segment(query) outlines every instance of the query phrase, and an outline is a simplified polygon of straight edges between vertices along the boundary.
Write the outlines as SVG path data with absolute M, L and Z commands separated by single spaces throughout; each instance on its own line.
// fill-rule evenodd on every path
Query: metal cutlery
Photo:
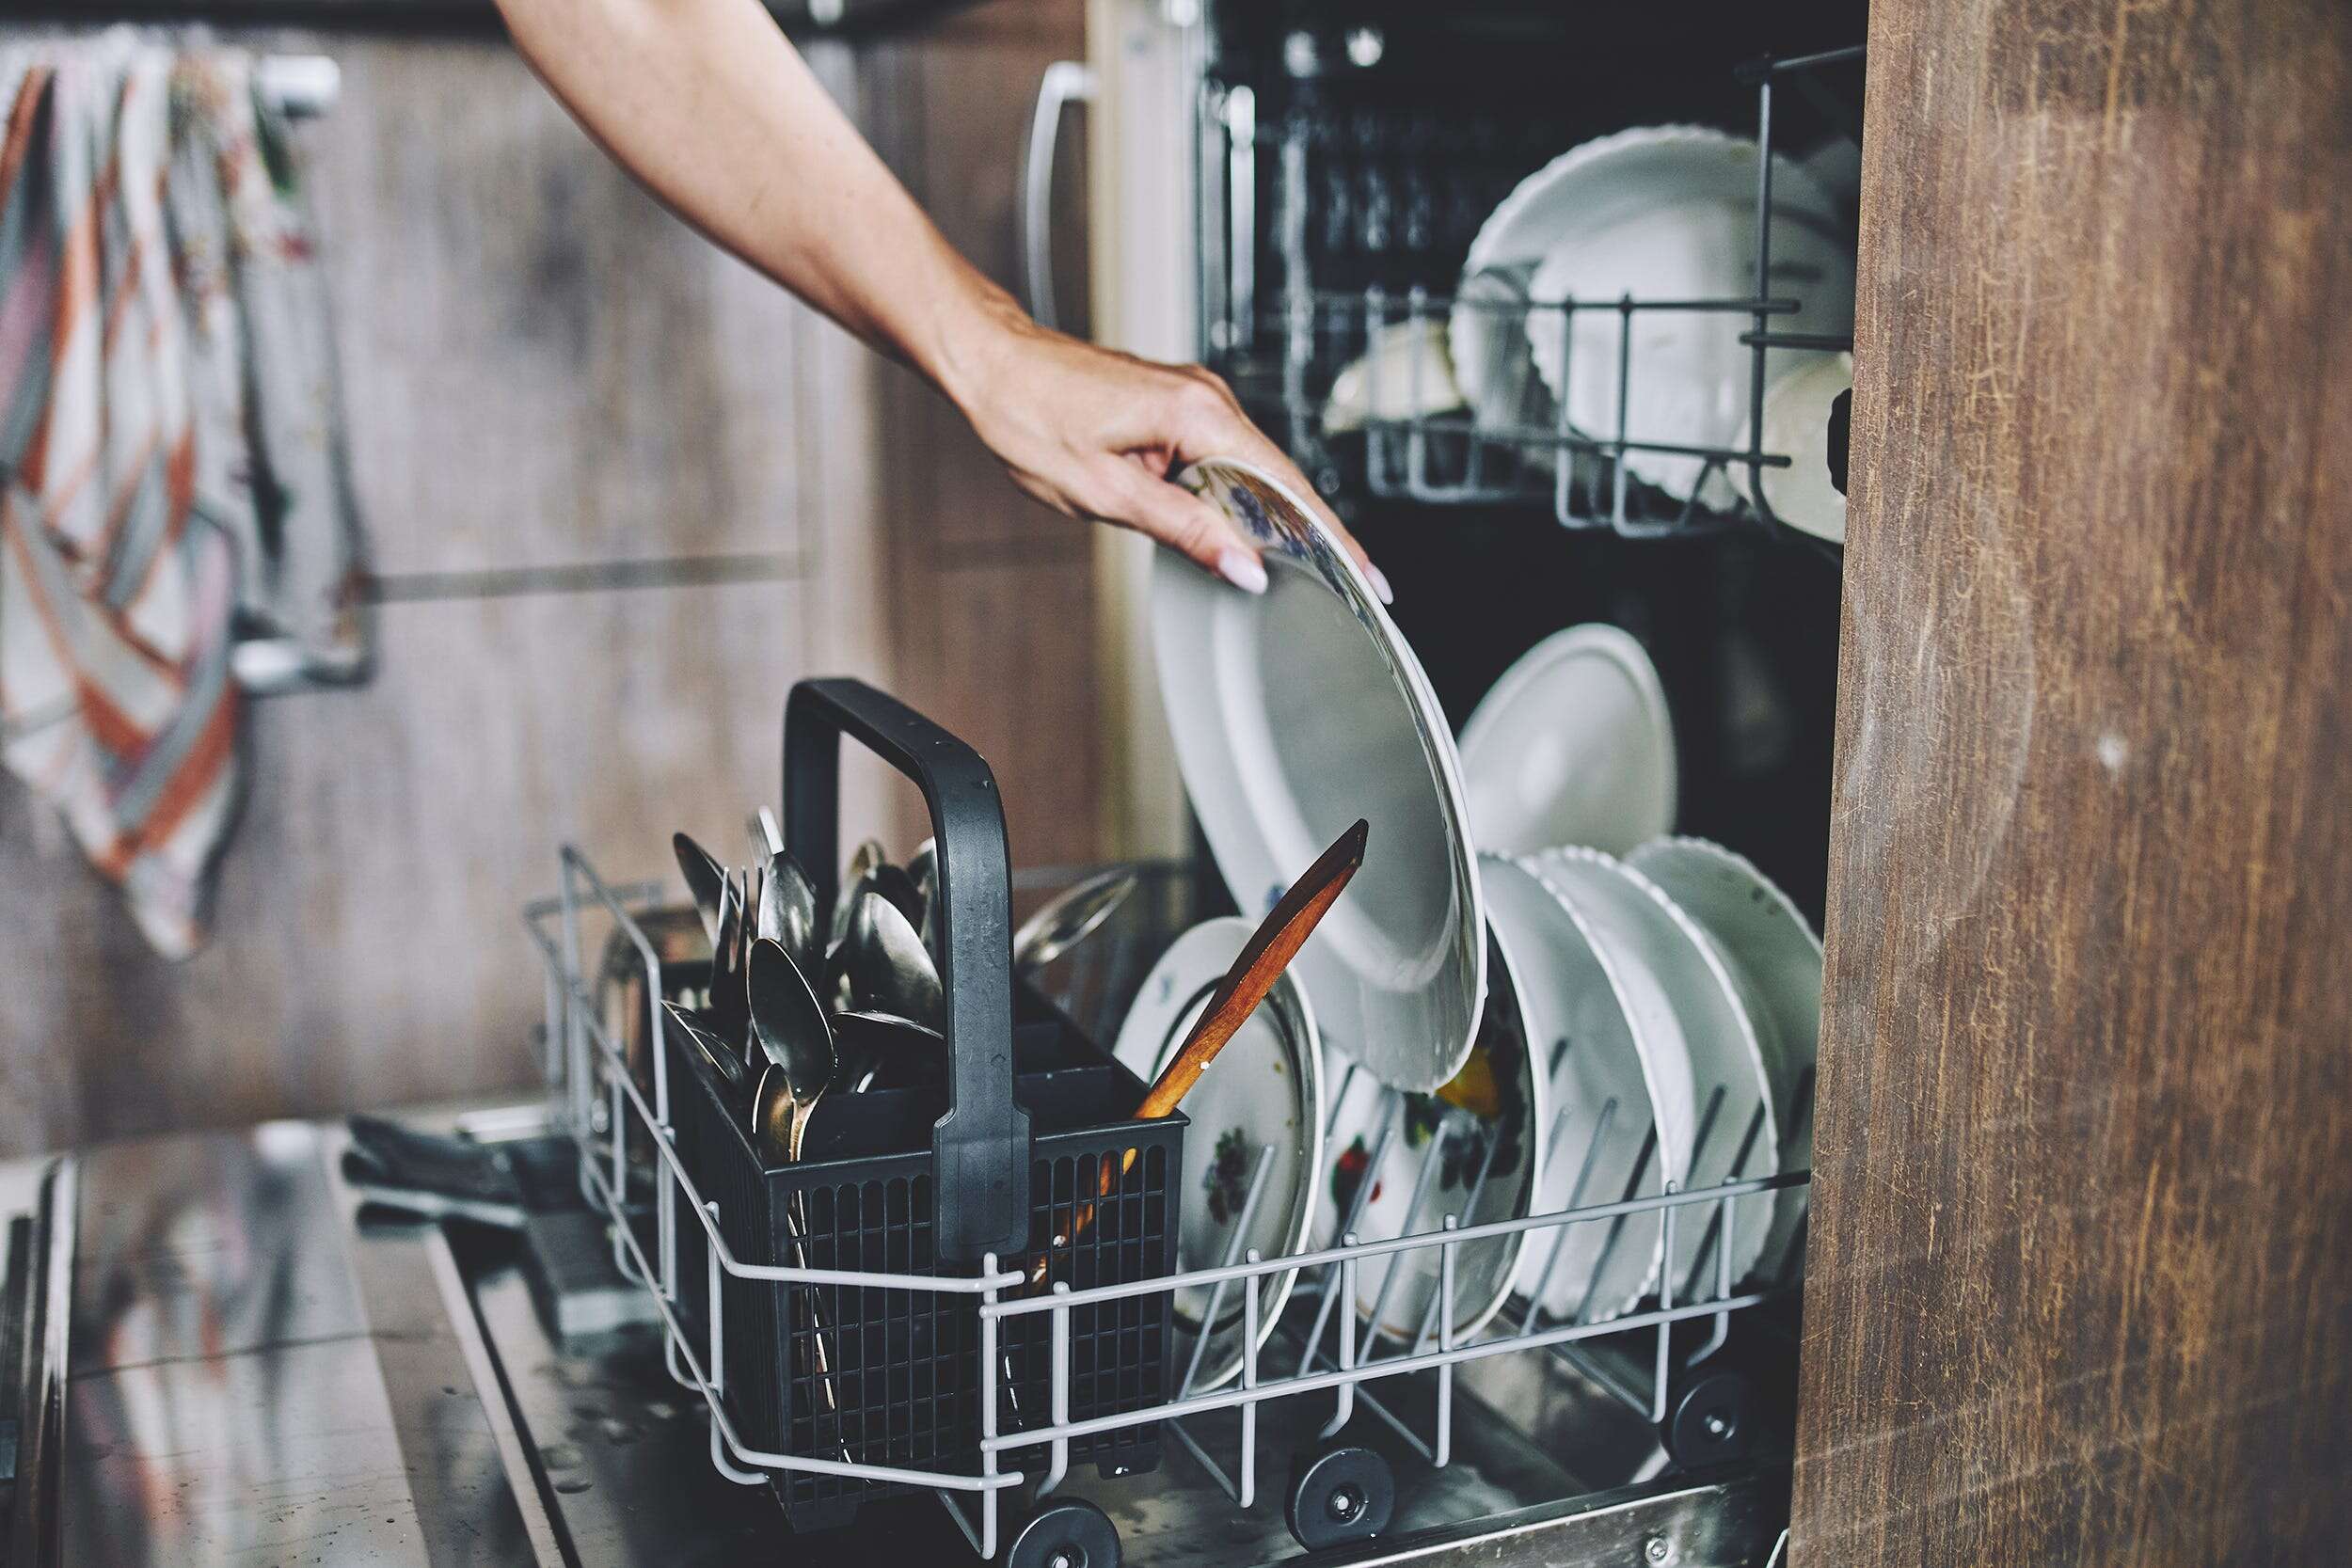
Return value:
M 722 893 L 726 881 L 726 873 L 717 861 L 687 833 L 680 832 L 674 834 L 674 852 L 697 908 L 702 913 L 706 934 L 715 947 L 719 942 Z
M 932 1028 L 942 1027 L 946 1015 L 946 997 L 932 956 L 905 912 L 884 895 L 869 888 L 853 904 L 842 943 L 828 963 L 829 984 L 836 974 L 853 1010 L 875 1010 L 907 1018 Z
M 916 921 L 918 931 L 928 944 L 934 935 L 933 923 L 938 898 L 938 869 L 936 839 L 927 837 L 916 848 L 907 863 L 907 874 L 920 901 L 920 913 Z
M 747 1071 L 742 1062 L 730 1046 L 703 1028 L 684 1007 L 665 999 L 661 1005 L 670 1023 L 680 1031 L 734 1098 L 740 1098 L 747 1080 Z
M 835 1079 L 848 1078 L 845 1087 L 851 1092 L 909 1086 L 935 1076 L 946 1067 L 946 1043 L 941 1032 L 915 1020 L 880 1010 L 849 1010 L 834 1014 L 833 1024 L 841 1060 Z
M 781 942 L 762 937 L 752 943 L 747 968 L 747 995 L 751 1031 L 766 1061 L 755 1110 L 755 1130 L 769 1148 L 780 1148 L 774 1135 L 781 1130 L 782 1160 L 797 1163 L 808 1115 L 832 1083 L 837 1062 L 833 1028 L 821 1005 Z
M 1119 869 L 1095 876 L 1074 885 L 1043 906 L 1015 931 L 1012 946 L 1014 966 L 1017 971 L 1026 974 L 1043 969 L 1094 932 L 1133 892 L 1139 879 L 1133 869 Z
M 761 895 L 755 924 L 757 936 L 781 942 L 804 977 L 821 974 L 823 951 L 818 936 L 819 923 L 815 889 L 804 872 L 787 852 L 779 849 L 767 852 L 762 869 Z

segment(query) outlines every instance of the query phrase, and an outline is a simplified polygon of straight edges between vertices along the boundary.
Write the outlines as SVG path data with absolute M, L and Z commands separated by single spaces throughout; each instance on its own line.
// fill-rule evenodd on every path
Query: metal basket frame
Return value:
M 1468 411 L 1365 417 L 1361 485 L 1374 496 L 1437 505 L 1547 504 L 1561 526 L 1643 538 L 1689 535 L 1745 525 L 1838 550 L 1782 524 L 1762 490 L 1764 470 L 1788 467 L 1793 458 L 1762 446 L 1762 417 L 1771 351 L 1851 351 L 1852 335 L 1775 330 L 1775 318 L 1797 312 L 1803 302 L 1772 293 L 1774 85 L 1786 77 L 1818 100 L 1814 72 L 1861 58 L 1858 47 L 1749 63 L 1737 73 L 1757 90 L 1754 292 L 1749 297 L 1700 299 L 1614 298 L 1536 304 L 1456 296 L 1424 289 L 1338 291 L 1315 287 L 1307 253 L 1285 237 L 1280 303 L 1262 317 L 1256 309 L 1254 220 L 1259 128 L 1250 87 L 1202 82 L 1200 255 L 1221 260 L 1230 276 L 1204 285 L 1203 354 L 1234 372 L 1242 397 L 1279 423 L 1291 452 L 1311 471 L 1342 476 L 1359 465 L 1344 458 L 1322 425 L 1323 402 L 1333 370 L 1388 328 L 1418 321 L 1448 322 L 1457 306 L 1498 313 L 1500 328 L 1559 335 L 1564 381 L 1576 314 L 1617 316 L 1614 411 L 1593 432 L 1569 426 L 1565 398 L 1554 400 L 1554 419 L 1544 424 L 1485 424 Z M 1628 428 L 1629 391 L 1634 376 L 1635 317 L 1671 312 L 1745 318 L 1737 342 L 1751 353 L 1745 444 L 1633 437 Z M 1629 452 L 1692 458 L 1701 464 L 1685 498 L 1650 490 L 1630 479 L 1623 458 Z M 1280 340 L 1279 374 L 1255 377 L 1234 357 L 1262 329 Z M 1725 508 L 1702 502 L 1716 477 L 1745 473 L 1745 492 Z M 1408 388 L 1437 374 L 1417 335 L 1408 340 Z M 1284 141 L 1278 166 L 1284 179 L 1304 179 L 1305 151 Z
M 1073 1440 L 1159 1421 L 1240 1507 L 1254 1504 L 1258 1481 L 1257 1408 L 1268 1400 L 1330 1394 L 1335 1408 L 1322 1433 L 1335 1435 L 1360 1405 L 1397 1431 L 1434 1466 L 1451 1461 L 1453 1369 L 1468 1361 L 1535 1350 L 1561 1355 L 1655 1423 L 1664 1422 L 1674 1376 L 1723 1346 L 1731 1318 L 1799 1290 L 1801 1242 L 1778 1277 L 1735 1292 L 1731 1268 L 1740 1199 L 1807 1184 L 1810 1172 L 1791 1172 L 1606 1201 L 1581 1202 L 1602 1125 L 1564 1209 L 1470 1227 L 1447 1214 L 1438 1228 L 1367 1243 L 1353 1232 L 1371 1181 L 1359 1182 L 1336 1246 L 1268 1259 L 1240 1246 L 1268 1168 L 1262 1151 L 1220 1265 L 1075 1291 L 1058 1281 L 1050 1296 L 1016 1295 L 1026 1276 L 990 1253 L 970 1276 L 921 1275 L 745 1263 L 726 1244 L 717 1205 L 700 1193 L 679 1154 L 672 1114 L 659 957 L 634 916 L 662 899 L 660 883 L 609 884 L 575 847 L 562 848 L 560 893 L 526 906 L 524 925 L 546 962 L 546 1071 L 558 1124 L 578 1142 L 582 1196 L 610 1219 L 615 1266 L 653 1294 L 670 1377 L 701 1396 L 710 1411 L 710 1463 L 723 1477 L 750 1486 L 793 1471 L 835 1475 L 934 1490 L 979 1556 L 993 1559 L 1005 1536 L 1005 1491 L 1032 1483 L 1043 1497 L 1068 1476 Z M 777 1287 L 840 1286 L 975 1296 L 979 1325 L 979 1464 L 973 1472 L 904 1468 L 755 1449 L 745 1444 L 728 1409 L 723 1275 Z M 1457 1342 L 1454 1304 L 1455 1256 L 1464 1243 L 1597 1223 L 1613 1227 L 1613 1240 L 1654 1222 L 1663 1260 L 1676 1259 L 1675 1228 L 1706 1213 L 1709 1231 L 1688 1280 L 1661 1266 L 1656 1307 L 1603 1321 L 1548 1323 L 1539 1305 Z M 1071 1314 L 1081 1307 L 1157 1292 L 1211 1291 L 1203 1321 L 1214 1323 L 1228 1290 L 1242 1294 L 1242 1370 L 1233 1386 L 1195 1394 L 1202 1335 L 1173 1400 L 1087 1420 L 1071 1418 Z M 583 911 L 601 909 L 645 965 L 653 1096 L 644 1094 L 587 982 L 580 932 Z M 1437 1252 L 1438 1282 L 1418 1335 L 1382 1354 L 1379 1339 L 1359 1345 L 1356 1312 L 1332 1307 L 1354 1297 L 1360 1270 L 1390 1258 L 1390 1283 L 1409 1255 Z M 1051 1314 L 1048 1420 L 1010 1433 L 999 1431 L 999 1358 L 1005 1323 L 1039 1313 Z M 1289 1370 L 1268 1370 L 1275 1350 L 1258 1344 L 1268 1278 L 1294 1269 L 1325 1284 L 1303 1351 Z M 681 1203 L 705 1232 L 707 1321 L 697 1337 L 681 1313 L 676 1241 Z M 1436 1416 L 1425 1437 L 1377 1400 L 1369 1384 L 1425 1372 L 1436 1376 Z M 1240 1414 L 1237 1463 L 1230 1473 L 1184 1422 L 1230 1409 Z M 649 1256 L 629 1200 L 629 1167 L 639 1143 L 654 1156 L 653 1245 Z M 1604 1339 L 1634 1344 L 1650 1335 L 1646 1388 L 1581 1354 Z M 1675 1325 L 1712 1318 L 1712 1332 L 1676 1365 Z M 1392 1114 L 1382 1120 L 1381 1153 L 1400 1121 L 1404 1097 L 1389 1090 Z M 1009 1454 L 1043 1448 L 1042 1471 L 1008 1467 Z M 1423 1182 L 1446 1138 L 1442 1128 L 1421 1164 Z M 1710 1104 L 1700 1137 L 1716 1119 Z

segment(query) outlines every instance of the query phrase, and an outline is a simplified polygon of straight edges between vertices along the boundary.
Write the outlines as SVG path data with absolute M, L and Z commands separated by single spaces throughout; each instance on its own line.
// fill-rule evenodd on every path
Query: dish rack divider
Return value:
M 1552 1159 L 1573 1155 L 1580 1174 L 1562 1210 L 1468 1227 L 1449 1212 L 1438 1228 L 1368 1242 L 1354 1233 L 1391 1138 L 1405 1129 L 1408 1097 L 1385 1085 L 1376 1145 L 1350 1197 L 1337 1245 L 1270 1259 L 1242 1245 L 1264 1187 L 1272 1151 L 1261 1148 L 1218 1264 L 1128 1283 L 1023 1296 L 1026 1275 L 990 1253 L 976 1275 L 957 1277 L 754 1264 L 736 1258 L 723 1236 L 718 1203 L 697 1188 L 679 1151 L 660 1007 L 650 1002 L 652 1098 L 639 1085 L 586 978 L 580 937 L 583 912 L 602 911 L 644 963 L 647 998 L 661 996 L 660 961 L 635 917 L 663 899 L 660 882 L 608 883 L 577 847 L 563 847 L 561 892 L 525 906 L 523 924 L 545 961 L 545 1072 L 558 1123 L 578 1143 L 582 1196 L 610 1219 L 615 1266 L 654 1297 L 669 1376 L 708 1405 L 711 1465 L 727 1480 L 752 1486 L 800 1471 L 933 1490 L 977 1553 L 993 1560 L 1006 1536 L 1007 1490 L 1030 1485 L 1045 1498 L 1067 1478 L 1073 1441 L 1160 1422 L 1236 1505 L 1252 1507 L 1258 1487 L 1257 1407 L 1271 1400 L 1328 1394 L 1334 1405 L 1321 1435 L 1333 1438 L 1360 1405 L 1434 1467 L 1451 1462 L 1454 1369 L 1502 1354 L 1555 1354 L 1661 1429 L 1692 1372 L 1725 1344 L 1732 1319 L 1802 1288 L 1804 1227 L 1771 1278 L 1734 1279 L 1740 1200 L 1808 1184 L 1809 1170 L 1740 1178 L 1714 1186 L 1635 1196 L 1656 1145 L 1647 1139 L 1623 1195 L 1589 1203 L 1584 1188 L 1611 1118 L 1606 1109 L 1587 1148 L 1558 1148 L 1565 1115 L 1549 1131 Z M 918 1469 L 754 1449 L 744 1439 L 727 1386 L 723 1275 L 772 1286 L 881 1289 L 977 1298 L 980 1444 L 975 1470 Z M 1071 1315 L 1090 1306 L 1164 1293 L 1201 1288 L 1212 1292 L 1201 1321 L 1216 1324 L 1228 1291 L 1242 1296 L 1242 1370 L 1234 1386 L 1195 1392 L 1208 1335 L 1198 1335 L 1172 1399 L 1092 1419 L 1072 1420 Z M 1651 1226 L 1663 1260 L 1677 1258 L 1677 1227 L 1693 1222 L 1708 1227 L 1695 1261 L 1680 1279 L 1661 1266 L 1654 1306 L 1605 1321 L 1552 1320 L 1540 1304 L 1571 1225 L 1610 1227 L 1591 1273 L 1597 1279 L 1615 1246 Z M 1554 1250 L 1535 1290 L 1467 1338 L 1454 1332 L 1454 1266 L 1459 1248 L 1492 1238 L 1552 1236 Z M 1047 1420 L 1001 1431 L 1001 1350 L 1011 1321 L 1042 1313 L 1050 1315 Z M 1377 1323 L 1408 1259 L 1436 1253 L 1438 1280 L 1412 1341 L 1360 1339 L 1356 1313 L 1334 1305 L 1357 1299 L 1361 1270 L 1387 1265 L 1371 1321 Z M 1316 1305 L 1302 1344 L 1260 1343 L 1262 1299 L 1272 1276 L 1295 1270 L 1301 1280 L 1292 1309 Z M 681 1209 L 703 1232 L 708 1320 L 699 1338 L 682 1315 L 678 1251 Z M 1424 1371 L 1436 1376 L 1435 1419 L 1426 1433 L 1414 1430 L 1370 1385 Z M 1238 1453 L 1230 1471 L 1185 1423 L 1219 1411 L 1239 1411 Z M 1444 1105 L 1416 1172 L 1423 1191 L 1451 1140 L 1476 1126 L 1469 1112 Z M 641 1145 L 656 1157 L 650 1252 L 641 1232 L 644 1211 L 629 1202 L 631 1150 Z M 1619 1363 L 1646 1369 L 1632 1378 L 1591 1353 L 1609 1341 L 1629 1349 L 1647 1338 L 1647 1353 Z M 1702 1114 L 1692 1163 L 1719 1131 L 1720 1088 Z M 1460 1209 L 1473 1210 L 1501 1139 L 1491 1139 Z M 1674 1328 L 1711 1319 L 1705 1339 L 1677 1351 Z M 1800 1085 L 1791 1135 L 1811 1118 L 1811 1072 Z M 1732 1171 L 1745 1167 L 1762 1111 L 1746 1127 Z M 1328 1113 L 1334 1119 L 1357 1069 L 1351 1064 Z M 1008 1459 L 1027 1449 L 1040 1451 L 1016 1469 Z
M 1788 78 L 1818 103 L 1828 98 L 1815 73 L 1861 61 L 1862 46 L 1748 63 L 1736 74 L 1757 90 L 1754 293 L 1742 298 L 1577 300 L 1542 304 L 1413 290 L 1315 288 L 1310 258 L 1295 232 L 1283 235 L 1280 303 L 1259 312 L 1243 232 L 1211 236 L 1255 207 L 1257 127 L 1248 87 L 1202 83 L 1202 257 L 1225 257 L 1227 276 L 1204 288 L 1204 356 L 1230 372 L 1243 402 L 1278 427 L 1301 467 L 1327 488 L 1346 488 L 1351 478 L 1373 496 L 1439 506 L 1548 504 L 1560 526 L 1650 539 L 1755 526 L 1838 558 L 1842 547 L 1790 528 L 1774 515 L 1761 486 L 1764 470 L 1789 467 L 1792 456 L 1762 447 L 1762 417 L 1771 351 L 1851 351 L 1852 336 L 1777 330 L 1775 320 L 1800 311 L 1802 301 L 1772 293 L 1774 84 Z M 1559 343 L 1565 388 L 1576 317 L 1615 317 L 1614 402 L 1596 432 L 1570 426 L 1567 398 L 1521 398 L 1521 418 L 1506 422 L 1462 409 L 1420 413 L 1422 388 L 1440 387 L 1452 372 L 1433 352 L 1457 307 L 1489 319 L 1488 341 Z M 1744 445 L 1629 434 L 1628 415 L 1638 319 L 1667 313 L 1746 319 L 1737 341 L 1751 354 Z M 1402 339 L 1406 392 L 1402 412 L 1383 417 L 1376 390 L 1362 417 L 1363 452 L 1359 460 L 1324 427 L 1324 407 L 1339 368 L 1390 338 Z M 1700 466 L 1682 497 L 1636 482 L 1622 460 L 1628 452 L 1693 460 Z M 1307 158 L 1303 128 L 1287 126 L 1278 164 L 1285 183 L 1303 183 Z M 1279 339 L 1279 368 L 1262 368 L 1248 353 L 1263 332 Z M 1543 388 L 1530 372 L 1531 394 Z

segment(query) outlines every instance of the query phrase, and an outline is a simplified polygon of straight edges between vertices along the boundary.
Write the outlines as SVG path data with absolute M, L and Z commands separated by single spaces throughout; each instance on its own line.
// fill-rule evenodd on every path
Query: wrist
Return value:
M 1037 328 L 1009 294 L 993 283 L 976 277 L 977 287 L 942 315 L 936 326 L 933 349 L 919 368 L 969 420 L 993 401 L 994 389 L 1001 385 L 1005 366 L 1023 337 Z

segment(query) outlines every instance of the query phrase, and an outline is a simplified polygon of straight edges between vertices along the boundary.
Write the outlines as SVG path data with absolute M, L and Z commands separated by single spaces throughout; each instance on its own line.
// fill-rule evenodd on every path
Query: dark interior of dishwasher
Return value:
M 1280 396 L 1282 301 L 1303 259 L 1316 291 L 1452 292 L 1477 226 L 1518 182 L 1571 146 L 1628 127 L 1688 123 L 1755 136 L 1758 95 L 1738 73 L 1743 63 L 1846 48 L 1862 42 L 1867 12 L 1860 0 L 1593 6 L 1486 0 L 1435 7 L 1397 0 L 1212 5 L 1211 82 L 1248 87 L 1256 98 L 1255 330 L 1241 343 L 1204 342 L 1203 354 L 1343 512 L 1399 592 L 1393 610 L 1456 728 L 1511 663 L 1549 633 L 1584 621 L 1614 622 L 1641 639 L 1657 665 L 1672 710 L 1679 756 L 1677 832 L 1715 839 L 1747 855 L 1819 923 L 1824 893 L 1839 602 L 1838 558 L 1784 531 L 1734 530 L 1641 541 L 1560 527 L 1546 510 L 1515 504 L 1433 507 L 1368 494 L 1358 454 L 1323 441 Z M 1860 126 L 1860 65 L 1803 77 L 1775 100 L 1774 150 L 1808 148 Z M 1280 165 L 1284 133 L 1295 128 L 1307 150 L 1295 245 L 1285 245 L 1286 202 L 1297 200 Z M 1364 65 L 1366 29 L 1378 38 L 1377 57 Z

